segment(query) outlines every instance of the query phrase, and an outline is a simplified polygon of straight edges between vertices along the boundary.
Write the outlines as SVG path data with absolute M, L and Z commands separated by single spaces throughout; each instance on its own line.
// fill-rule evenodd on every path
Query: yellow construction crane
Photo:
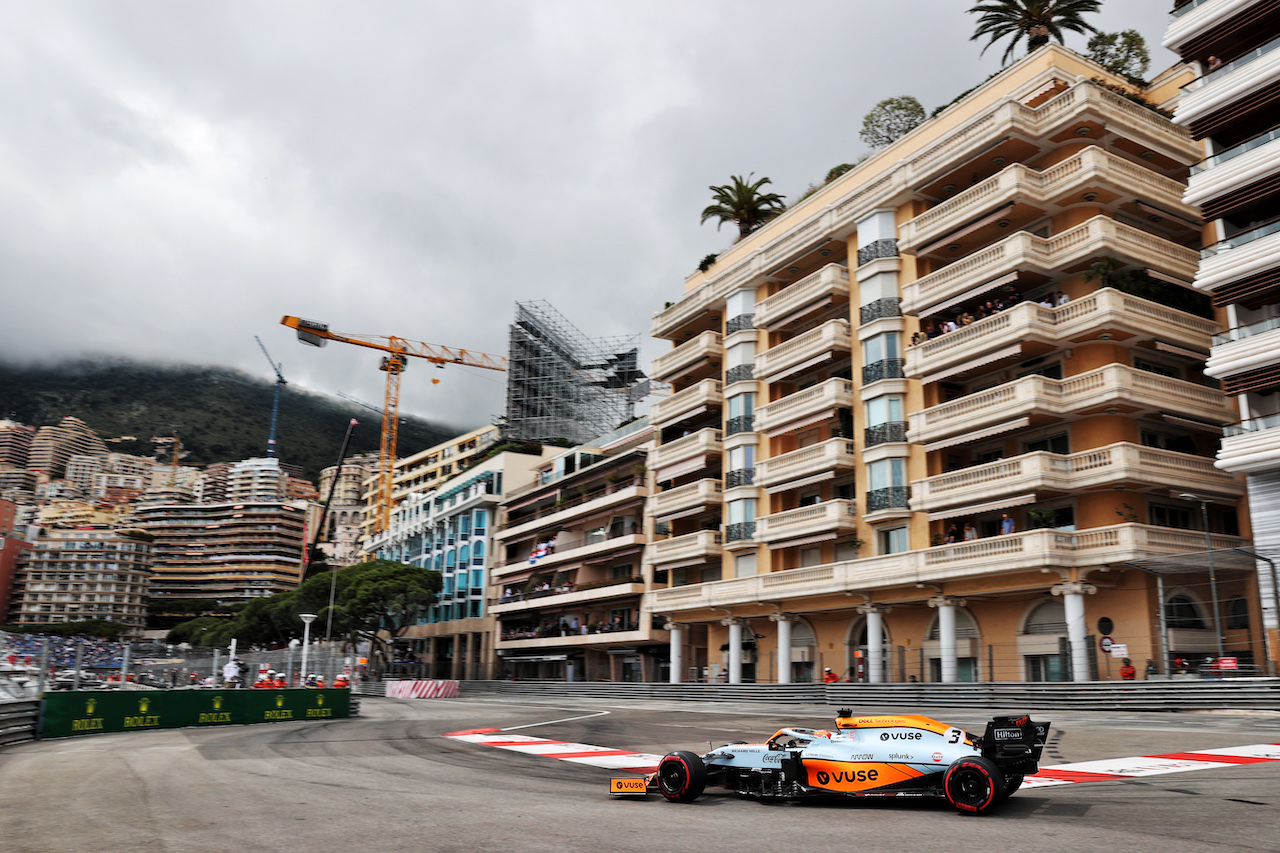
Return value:
M 389 354 L 381 360 L 380 369 L 387 373 L 378 473 L 377 510 L 374 532 L 389 530 L 393 500 L 393 482 L 396 457 L 399 419 L 398 412 L 400 377 L 404 370 L 409 356 L 422 358 L 440 367 L 450 364 L 458 364 L 495 370 L 506 371 L 506 357 L 447 347 L 391 336 L 335 333 L 330 331 L 327 324 L 286 315 L 280 323 L 296 330 L 299 341 L 318 348 L 330 340 L 380 350 Z

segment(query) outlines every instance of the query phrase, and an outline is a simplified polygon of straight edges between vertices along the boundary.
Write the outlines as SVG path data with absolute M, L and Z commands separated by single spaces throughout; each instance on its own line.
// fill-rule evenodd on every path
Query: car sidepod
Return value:
M 948 767 L 957 759 L 978 755 L 978 750 L 966 741 L 965 733 L 958 728 L 899 726 L 842 730 L 828 738 L 816 739 L 805 747 L 801 755 L 807 786 L 824 792 L 858 796 L 937 796 L 943 793 L 944 775 Z

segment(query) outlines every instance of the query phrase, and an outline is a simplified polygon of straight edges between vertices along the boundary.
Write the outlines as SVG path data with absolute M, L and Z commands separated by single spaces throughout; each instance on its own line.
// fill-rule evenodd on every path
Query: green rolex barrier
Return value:
M 293 689 L 271 690 L 240 689 L 236 690 L 195 690 L 104 692 L 54 692 L 45 695 L 42 711 L 41 738 L 53 738 L 101 733 L 163 728 L 224 726 L 254 723 L 348 718 L 350 711 L 350 692 L 345 689 Z

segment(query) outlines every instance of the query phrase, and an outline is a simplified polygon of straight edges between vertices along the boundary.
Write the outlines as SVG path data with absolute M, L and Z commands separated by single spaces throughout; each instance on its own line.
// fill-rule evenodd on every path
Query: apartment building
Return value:
M 129 530 L 40 529 L 21 557 L 10 598 L 8 624 L 19 625 L 45 624 L 97 619 L 122 623 L 140 631 L 145 627 L 151 568 L 151 549 L 146 537 Z
M 1184 200 L 1203 209 L 1206 221 L 1201 264 L 1194 283 L 1225 313 L 1225 330 L 1215 336 L 1206 372 L 1219 380 L 1238 408 L 1236 422 L 1226 427 L 1217 465 L 1220 469 L 1246 475 L 1256 548 L 1265 555 L 1280 552 L 1280 396 L 1275 393 L 1280 387 L 1280 49 L 1280 4 L 1263 0 L 1186 0 L 1175 7 L 1163 42 L 1194 68 L 1197 76 L 1184 87 L 1174 119 L 1205 145 L 1204 159 L 1193 165 Z M 1280 646 L 1276 615 L 1280 610 L 1273 568 L 1263 565 L 1258 578 L 1264 622 L 1274 650 Z
M 495 645 L 502 663 L 502 676 L 571 681 L 652 681 L 667 678 L 669 638 L 662 621 L 645 612 L 642 597 L 653 588 L 653 575 L 642 556 L 650 537 L 644 509 L 650 493 L 647 455 L 653 432 L 643 417 L 587 445 L 564 451 L 541 464 L 531 485 L 514 491 L 504 500 L 491 575 L 489 611 L 497 617 Z
M 379 557 L 435 570 L 442 574 L 442 588 L 436 605 L 431 606 L 421 621 L 397 640 L 402 652 L 412 655 L 417 675 L 468 680 L 496 678 L 495 620 L 487 603 L 499 504 L 506 494 L 532 483 L 535 467 L 552 452 L 550 448 L 539 448 L 535 453 L 502 452 L 473 465 L 429 490 L 409 494 L 393 511 L 391 532 L 379 552 Z
M 365 454 L 346 459 L 341 466 L 331 466 L 322 470 L 318 492 L 320 500 L 328 502 L 328 511 L 325 521 L 325 529 L 318 547 L 323 551 L 326 561 L 330 566 L 343 567 L 358 563 L 360 556 L 360 534 L 365 515 L 363 496 L 364 482 L 377 470 L 377 454 Z
M 467 468 L 473 459 L 484 454 L 498 441 L 499 433 L 497 426 L 489 425 L 467 433 L 414 454 L 396 459 L 393 477 L 393 502 L 397 504 L 413 493 L 430 489 Z M 376 467 L 364 484 L 365 518 L 363 522 L 363 538 L 367 540 L 372 536 L 377 517 L 375 505 L 377 498 L 377 473 Z M 379 548 L 377 541 L 366 543 L 366 551 L 371 554 Z
M 31 444 L 35 431 L 33 427 L 6 419 L 0 419 L 0 466 L 5 467 L 24 468 L 28 466 Z
M 52 478 L 65 477 L 67 463 L 72 456 L 80 455 L 107 456 L 108 452 L 105 444 L 91 428 L 77 417 L 68 416 L 61 419 L 57 426 L 49 425 L 38 428 L 31 442 L 28 467 L 47 473 Z
M 21 553 L 30 546 L 25 540 L 25 526 L 19 527 L 18 508 L 14 502 L 0 497 L 0 613 L 7 613 L 12 586 Z
M 305 507 L 302 503 L 248 502 L 236 504 L 145 504 L 137 507 L 130 522 L 155 537 L 152 550 L 155 573 L 153 588 L 156 598 L 212 599 L 222 603 L 241 602 L 295 589 L 301 581 Z
M 1173 68 L 1143 92 L 1064 48 L 1051 44 L 1036 51 L 721 254 L 709 270 L 689 276 L 683 297 L 655 316 L 653 334 L 674 344 L 650 372 L 674 390 L 650 411 L 658 442 L 648 461 L 660 490 L 648 502 L 660 532 L 647 557 L 657 583 L 647 608 L 669 620 L 671 677 L 790 682 L 818 678 L 827 667 L 843 677 L 873 681 L 1056 680 L 1117 677 L 1118 666 L 1098 646 L 1122 645 L 1137 662 L 1213 652 L 1206 574 L 1181 574 L 1158 601 L 1162 580 L 1129 562 L 1205 549 L 1200 507 L 1178 496 L 1204 498 L 1214 549 L 1247 544 L 1242 479 L 1212 464 L 1222 426 L 1236 417 L 1203 363 L 1219 321 L 1194 289 L 1201 233 L 1198 211 L 1183 201 L 1184 178 L 1202 154 L 1189 133 L 1159 110 L 1194 73 Z M 1225 631 L 1229 651 L 1245 662 L 1263 658 L 1253 573 L 1219 573 L 1224 607 L 1237 617 Z

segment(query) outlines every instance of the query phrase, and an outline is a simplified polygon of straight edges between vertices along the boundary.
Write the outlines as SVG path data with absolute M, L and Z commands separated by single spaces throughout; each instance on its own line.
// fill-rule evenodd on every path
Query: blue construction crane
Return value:
M 261 340 L 255 335 L 256 340 L 277 376 L 273 404 L 270 431 L 267 448 L 267 457 L 276 457 L 276 432 L 281 389 L 287 383 L 281 372 L 281 365 L 276 363 L 269 354 Z

